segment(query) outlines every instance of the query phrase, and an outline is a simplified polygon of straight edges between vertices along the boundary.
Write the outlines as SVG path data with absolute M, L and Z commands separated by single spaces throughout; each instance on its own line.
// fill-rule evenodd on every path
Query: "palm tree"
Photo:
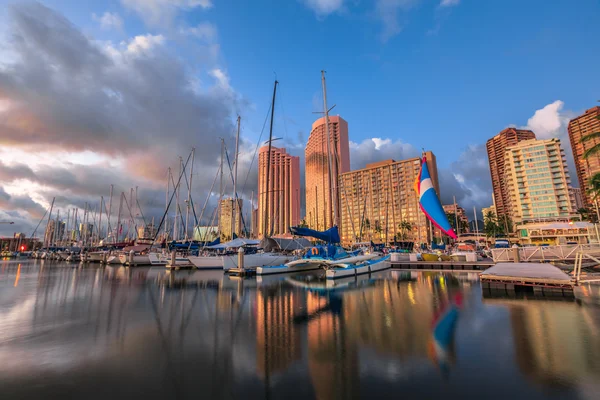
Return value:
M 413 227 L 412 223 L 408 221 L 402 221 L 398 226 L 401 232 L 400 231 L 400 236 L 401 240 L 406 240 L 408 235 L 407 234 L 408 231 L 412 231 Z
M 501 230 L 498 224 L 497 218 L 495 213 L 489 210 L 484 216 L 484 231 L 487 237 L 495 237 Z

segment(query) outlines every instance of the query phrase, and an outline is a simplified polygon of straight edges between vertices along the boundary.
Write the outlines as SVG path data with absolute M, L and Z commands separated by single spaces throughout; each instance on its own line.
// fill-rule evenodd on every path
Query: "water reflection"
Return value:
M 36 261 L 1 264 L 0 275 L 0 383 L 6 398 L 80 397 L 101 398 L 99 388 L 109 388 L 112 398 L 129 398 L 132 393 L 148 393 L 147 398 L 287 398 L 345 399 L 410 397 L 417 398 L 457 398 L 485 393 L 486 398 L 526 397 L 531 398 L 593 398 L 600 375 L 600 310 L 591 303 L 537 301 L 514 299 L 482 299 L 477 273 L 459 274 L 391 271 L 333 282 L 313 273 L 246 279 L 224 276 L 221 271 L 167 271 L 161 268 L 83 267 Z

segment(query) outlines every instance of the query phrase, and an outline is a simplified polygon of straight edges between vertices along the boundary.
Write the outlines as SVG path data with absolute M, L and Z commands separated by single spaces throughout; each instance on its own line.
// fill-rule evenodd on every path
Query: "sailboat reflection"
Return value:
M 428 353 L 430 358 L 439 368 L 443 375 L 448 376 L 450 367 L 455 361 L 455 356 L 454 339 L 457 323 L 462 305 L 462 293 L 458 292 L 451 301 L 444 302 L 442 306 L 434 316 L 432 331 L 428 346 Z

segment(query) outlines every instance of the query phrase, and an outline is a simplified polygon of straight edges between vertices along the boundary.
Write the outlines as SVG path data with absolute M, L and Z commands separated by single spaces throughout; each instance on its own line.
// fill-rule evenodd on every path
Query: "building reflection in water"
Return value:
M 282 291 L 279 286 L 273 289 L 269 288 L 256 292 L 256 342 L 257 350 L 256 365 L 259 376 L 264 379 L 274 373 L 285 371 L 293 362 L 299 360 L 302 354 L 301 347 L 301 338 L 299 329 L 294 323 L 294 317 L 300 306 L 299 296 L 290 291 Z
M 524 375 L 535 381 L 548 385 L 571 386 L 582 380 L 594 381 L 600 378 L 600 334 L 597 322 L 592 319 L 584 308 L 579 312 L 574 312 L 572 302 L 533 300 L 528 301 L 508 300 L 487 300 L 485 303 L 502 304 L 508 307 L 515 346 L 515 356 L 519 367 Z

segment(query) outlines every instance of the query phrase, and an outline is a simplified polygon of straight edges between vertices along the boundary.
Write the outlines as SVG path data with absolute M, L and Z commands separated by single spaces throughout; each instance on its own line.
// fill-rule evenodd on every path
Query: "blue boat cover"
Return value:
M 328 243 L 337 243 L 341 242 L 339 234 L 338 228 L 339 227 L 335 226 L 323 232 L 313 230 L 308 228 L 298 227 L 290 227 L 290 231 L 293 235 L 300 236 L 305 236 L 312 237 L 316 239 L 324 241 Z

